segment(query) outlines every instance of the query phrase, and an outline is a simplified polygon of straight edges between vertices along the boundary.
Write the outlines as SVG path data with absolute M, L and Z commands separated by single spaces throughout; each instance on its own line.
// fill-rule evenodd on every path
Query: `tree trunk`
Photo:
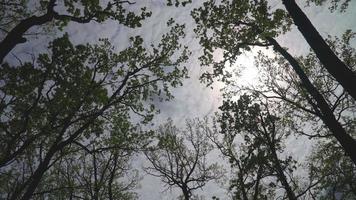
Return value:
M 183 184 L 182 188 L 181 188 L 183 193 L 184 199 L 185 200 L 190 200 L 190 193 L 188 188 L 187 185 Z
M 290 184 L 289 183 L 287 178 L 285 174 L 285 169 L 282 168 L 281 162 L 278 157 L 276 147 L 276 132 L 275 128 L 273 130 L 269 130 L 263 118 L 262 113 L 260 113 L 260 118 L 263 129 L 262 134 L 262 138 L 264 138 L 265 145 L 267 146 L 269 153 L 270 151 L 272 162 L 272 169 L 276 174 L 277 179 L 280 181 L 287 194 L 288 199 L 291 200 L 297 200 L 297 198 Z M 275 126 L 275 122 L 273 120 L 273 127 L 276 127 Z M 268 114 L 269 116 L 269 111 Z
M 274 159 L 274 164 L 277 175 L 277 177 L 283 186 L 286 191 L 288 199 L 291 200 L 297 200 L 297 198 L 289 183 L 288 182 L 287 178 L 285 175 L 281 165 L 280 160 L 279 160 L 277 155 L 276 150 L 273 145 L 274 144 L 268 144 L 271 151 L 272 151 L 273 161 Z
M 10 31 L 3 40 L 0 44 L 0 63 L 2 63 L 7 54 L 18 44 L 26 42 L 26 40 L 23 36 L 31 27 L 44 24 L 52 20 L 54 16 L 48 13 L 47 14 L 37 17 L 38 16 L 33 16 L 23 20 Z
M 301 80 L 302 85 L 313 98 L 317 102 L 317 106 L 320 110 L 321 114 L 321 118 L 324 123 L 329 129 L 338 141 L 343 148 L 346 154 L 350 156 L 354 164 L 356 165 L 356 142 L 351 136 L 347 134 L 345 130 L 341 125 L 336 119 L 334 115 L 329 106 L 320 92 L 316 89 L 307 76 L 297 61 L 283 48 L 279 45 L 277 41 L 270 37 L 265 38 L 273 45 L 274 49 L 282 55 L 290 64 Z
M 259 165 L 259 167 L 257 173 L 255 187 L 254 189 L 253 200 L 258 200 L 258 196 L 259 197 L 258 195 L 260 194 L 260 187 L 259 189 L 261 178 L 262 180 L 262 174 L 264 165 Z
M 239 162 L 236 163 L 239 169 L 238 176 L 238 180 L 241 186 L 241 188 L 242 196 L 243 200 L 248 200 L 247 192 L 245 186 L 243 174 L 242 168 Z
M 43 174 L 47 171 L 48 165 L 49 165 L 51 160 L 55 154 L 58 150 L 64 147 L 64 146 L 61 145 L 59 146 L 55 144 L 49 149 L 49 150 L 44 159 L 39 165 L 34 173 L 28 182 L 28 186 L 25 193 L 22 196 L 21 200 L 27 200 L 31 199 L 31 198 L 39 183 L 42 178 Z M 19 199 L 16 197 L 20 194 L 14 194 L 14 196 L 10 199 L 14 200 Z
M 18 44 L 26 42 L 26 39 L 22 36 L 32 27 L 38 25 L 42 25 L 53 20 L 55 12 L 54 9 L 53 11 L 56 1 L 57 0 L 51 0 L 48 2 L 47 9 L 47 13 L 43 15 L 39 16 L 32 16 L 28 18 L 23 20 L 10 31 L 3 40 L 0 44 L 0 65 L 3 61 L 3 60 L 10 51 Z
M 342 86 L 356 101 L 356 74 L 344 63 L 338 58 L 325 41 L 310 21 L 305 14 L 296 3 L 295 0 L 282 0 L 282 1 L 293 20 L 295 24 L 303 35 L 306 40 L 314 51 L 321 62 L 327 70 Z

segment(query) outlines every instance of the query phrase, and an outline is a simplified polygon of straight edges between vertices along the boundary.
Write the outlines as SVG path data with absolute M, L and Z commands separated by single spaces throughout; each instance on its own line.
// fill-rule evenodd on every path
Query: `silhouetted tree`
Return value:
M 297 60 L 282 47 L 274 38 L 281 33 L 283 33 L 289 29 L 290 23 L 286 14 L 283 10 L 278 9 L 270 14 L 267 1 L 239 1 L 224 1 L 217 6 L 214 1 L 207 1 L 204 6 L 193 11 L 192 14 L 198 24 L 195 31 L 200 36 L 200 42 L 204 48 L 204 54 L 201 59 L 203 65 L 208 65 L 213 63 L 213 72 L 204 74 L 202 78 L 210 82 L 215 78 L 218 77 L 227 82 L 230 75 L 224 68 L 227 63 L 233 64 L 237 58 L 243 51 L 250 50 L 251 47 L 267 47 L 271 46 L 276 52 L 284 57 L 288 61 L 289 65 L 299 77 L 301 85 L 308 94 L 309 103 L 320 112 L 320 118 L 331 131 L 351 158 L 356 164 L 356 153 L 355 148 L 356 144 L 356 140 L 351 137 L 337 120 L 327 102 L 316 86 L 312 83 L 302 67 Z M 223 60 L 218 62 L 214 61 L 212 54 L 217 49 L 223 50 Z
M 356 91 L 355 87 L 356 83 L 356 75 L 354 71 L 341 60 L 339 58 L 332 50 L 327 43 L 322 37 L 305 14 L 300 8 L 297 4 L 295 0 L 282 0 L 289 14 L 292 18 L 295 24 L 313 50 L 320 61 L 327 70 L 342 86 L 356 101 Z
M 152 166 L 145 168 L 145 171 L 149 174 L 161 178 L 162 181 L 170 187 L 177 187 L 181 189 L 183 195 L 183 199 L 188 200 L 192 198 L 193 191 L 203 187 L 207 182 L 221 178 L 221 170 L 216 163 L 213 164 L 208 162 L 208 154 L 213 148 L 206 136 L 204 122 L 199 120 L 186 121 L 186 129 L 182 131 L 175 127 L 172 121 L 169 121 L 158 129 L 156 133 L 157 139 L 159 140 L 156 148 L 150 151 L 145 152 L 146 157 L 150 162 Z
M 215 144 L 224 156 L 228 158 L 235 175 L 231 182 L 230 190 L 234 191 L 234 199 L 242 199 L 246 200 L 251 199 L 273 199 L 282 197 L 290 199 L 296 199 L 306 194 L 305 190 L 309 190 L 311 187 L 302 187 L 294 177 L 293 172 L 296 168 L 296 163 L 291 156 L 285 155 L 284 144 L 286 138 L 292 133 L 292 129 L 288 125 L 288 121 L 278 114 L 280 107 L 265 103 L 256 97 L 245 94 L 240 97 L 237 101 L 226 100 L 220 108 L 222 112 L 218 117 L 217 126 L 215 130 L 210 132 L 209 137 Z M 284 193 L 279 197 L 281 194 L 277 192 L 278 188 L 284 188 Z M 269 109 L 274 109 L 273 114 Z
M 143 39 L 137 36 L 130 39 L 131 46 L 116 54 L 107 40 L 102 40 L 98 45 L 73 45 L 67 35 L 57 39 L 50 44 L 50 53 L 39 55 L 37 61 L 20 63 L 20 66 L 11 66 L 5 62 L 0 73 L 2 79 L 1 94 L 1 110 L 0 143 L 2 147 L 0 159 L 2 173 L 0 177 L 11 177 L 12 186 L 10 191 L 1 194 L 2 198 L 6 196 L 10 199 L 30 199 L 35 192 L 44 175 L 52 166 L 56 164 L 69 148 L 77 142 L 81 142 L 90 136 L 110 130 L 111 119 L 119 118 L 124 122 L 130 122 L 130 113 L 138 114 L 143 122 L 148 122 L 156 111 L 151 101 L 154 96 L 169 100 L 172 96 L 168 88 L 179 86 L 182 78 L 186 77 L 187 70 L 179 65 L 187 59 L 188 52 L 184 48 L 180 55 L 177 51 L 183 47 L 179 43 L 179 39 L 184 35 L 183 26 L 175 25 L 170 32 L 163 36 L 159 45 L 147 49 L 143 47 Z
M 356 199 L 356 187 L 355 183 L 356 179 L 356 167 L 349 158 L 344 156 L 344 152 L 340 148 L 335 140 L 331 139 L 332 140 L 327 140 L 321 141 L 316 145 L 314 146 L 313 151 L 309 159 L 309 176 L 316 180 L 320 180 L 314 189 L 308 192 L 316 199 L 330 200 L 333 199 Z

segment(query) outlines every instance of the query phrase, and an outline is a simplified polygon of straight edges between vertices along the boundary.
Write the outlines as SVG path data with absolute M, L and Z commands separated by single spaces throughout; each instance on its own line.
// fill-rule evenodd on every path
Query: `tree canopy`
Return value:
M 45 199 L 121 199 L 126 200 L 145 199 L 158 195 L 187 200 L 220 199 L 256 200 L 261 199 L 321 199 L 356 199 L 356 131 L 355 76 L 356 54 L 353 29 L 347 30 L 341 35 L 325 35 L 305 13 L 305 6 L 322 6 L 337 14 L 348 12 L 347 8 L 355 2 L 348 0 L 307 0 L 302 2 L 293 0 L 205 0 L 200 2 L 189 0 L 126 1 L 116 0 L 12 0 L 0 0 L 0 147 L 0 199 L 14 200 Z M 251 84 L 242 83 L 239 76 L 241 59 L 245 53 L 253 53 L 253 62 L 258 71 L 258 79 Z M 296 41 L 287 35 L 291 30 L 298 31 L 311 49 L 299 56 L 283 46 Z M 222 86 L 220 91 L 201 93 L 196 88 Z M 113 37 L 105 35 L 106 28 L 116 30 Z M 207 99 L 215 99 L 211 109 L 205 104 Z M 140 186 L 150 189 L 150 194 L 140 192 Z M 198 107 L 205 107 L 206 113 L 195 113 Z M 105 28 L 100 34 L 96 31 L 99 26 Z M 18 53 L 22 47 L 29 54 Z M 203 87 L 196 87 L 199 77 Z M 176 101 L 170 101 L 176 96 L 180 98 Z M 84 26 L 88 33 L 81 31 Z

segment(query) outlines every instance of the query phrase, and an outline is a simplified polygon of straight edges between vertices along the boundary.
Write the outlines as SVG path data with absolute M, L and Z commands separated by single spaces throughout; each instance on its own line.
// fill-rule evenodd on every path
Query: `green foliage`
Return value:
M 291 156 L 286 156 L 284 150 L 284 141 L 290 135 L 290 130 L 278 113 L 278 108 L 265 102 L 257 96 L 244 94 L 236 101 L 225 100 L 220 108 L 221 112 L 218 116 L 218 123 L 220 127 L 221 139 L 219 139 L 219 135 L 214 134 L 210 135 L 211 140 L 214 142 L 221 152 L 229 161 L 234 173 L 234 177 L 230 181 L 230 190 L 234 192 L 234 199 L 271 199 L 278 198 L 277 188 L 285 188 L 290 187 L 296 190 L 298 186 L 293 174 L 296 167 L 296 163 Z M 294 184 L 287 185 L 290 180 Z M 269 109 L 274 110 L 272 113 Z
M 120 148 L 136 149 L 139 145 L 142 149 L 146 144 L 146 137 L 134 129 L 131 117 L 135 115 L 141 116 L 137 120 L 143 123 L 149 122 L 157 111 L 154 106 L 154 99 L 168 100 L 173 97 L 169 88 L 180 86 L 183 78 L 187 77 L 187 70 L 181 65 L 188 57 L 189 51 L 178 42 L 184 35 L 184 26 L 171 24 L 172 30 L 163 36 L 159 44 L 148 49 L 143 46 L 143 39 L 139 36 L 131 38 L 131 45 L 119 53 L 115 52 L 108 40 L 104 39 L 94 45 L 85 44 L 75 45 L 71 43 L 67 34 L 53 41 L 49 46 L 50 53 L 40 54 L 35 62 L 22 63 L 18 66 L 14 66 L 4 63 L 0 72 L 1 82 L 0 92 L 1 98 L 0 144 L 3 149 L 0 154 L 0 165 L 2 172 L 0 179 L 1 185 L 1 197 L 8 195 L 21 195 L 34 180 L 34 171 L 44 169 L 40 167 L 44 158 L 49 159 L 48 167 L 45 164 L 45 171 L 41 171 L 43 180 L 40 184 L 44 187 L 47 179 L 55 180 L 58 178 L 51 178 L 51 172 L 61 170 L 66 167 L 64 160 L 68 161 L 73 170 L 83 167 L 92 162 L 76 162 L 77 158 L 102 161 L 109 158 L 100 154 L 95 159 L 93 154 L 88 155 L 74 146 L 83 143 L 79 147 L 96 148 L 114 148 L 109 153 L 114 156 L 121 152 Z M 89 141 L 99 142 L 95 146 Z M 74 177 L 80 182 L 81 177 Z M 92 166 L 88 166 L 88 174 Z M 50 188 L 52 183 L 47 183 Z M 109 163 L 114 161 L 105 160 Z M 75 172 L 66 171 L 70 174 Z M 56 170 L 51 168 L 57 166 Z
M 7 30 L 8 31 L 22 19 L 25 17 L 28 17 L 31 13 L 31 11 L 27 8 L 28 0 L 1 0 L 0 5 L 0 17 L 1 15 L 0 22 L 0 33 L 2 33 L 0 39 L 3 39 L 3 35 L 5 35 Z
M 172 6 L 174 2 L 174 6 L 178 7 L 180 5 L 185 6 L 193 1 L 191 0 L 167 0 L 167 4 L 168 6 Z
M 334 199 L 338 197 L 342 199 L 356 199 L 356 188 L 355 184 L 356 180 L 356 168 L 355 166 L 349 157 L 345 156 L 343 151 L 336 141 L 331 140 L 329 141 L 322 141 L 315 145 L 314 149 L 311 156 L 309 158 L 309 175 L 311 179 L 318 180 L 319 182 L 312 192 L 316 198 L 324 200 Z
M 252 0 L 247 1 L 243 0 L 224 0 L 217 4 L 214 0 L 209 0 L 201 7 L 192 11 L 192 15 L 197 24 L 195 31 L 200 39 L 200 43 L 203 47 L 204 55 L 200 58 L 202 65 L 208 65 L 213 64 L 213 71 L 205 73 L 201 78 L 208 83 L 212 82 L 214 78 L 221 78 L 224 82 L 229 75 L 224 69 L 226 64 L 233 64 L 237 58 L 242 52 L 250 50 L 252 46 L 268 46 L 265 40 L 265 36 L 274 37 L 289 30 L 291 22 L 287 14 L 284 10 L 278 9 L 272 11 L 267 1 L 263 0 L 256 1 Z M 219 61 L 213 60 L 213 52 L 218 49 L 223 50 L 223 59 Z
M 54 20 L 54 24 L 61 30 L 70 22 L 72 21 L 80 23 L 87 23 L 91 21 L 95 21 L 100 23 L 110 19 L 110 20 L 114 20 L 123 25 L 133 28 L 140 27 L 143 20 L 151 15 L 151 12 L 144 7 L 142 7 L 140 12 L 136 13 L 129 10 L 129 6 L 134 2 L 126 1 L 108 1 L 104 3 L 97 0 L 66 0 L 62 3 L 55 0 L 41 0 L 37 5 L 27 0 L 17 0 L 13 2 L 5 1 L 0 4 L 0 13 L 3 13 L 5 17 L 1 19 L 1 30 L 5 31 L 9 31 L 22 20 L 34 16 L 47 15 L 51 16 L 48 22 Z M 61 10 L 62 12 L 56 11 Z
M 89 20 L 93 20 L 99 22 L 99 23 L 109 19 L 115 20 L 124 25 L 132 28 L 141 26 L 141 21 L 147 17 L 151 16 L 151 12 L 147 11 L 145 7 L 141 8 L 141 14 L 136 14 L 133 12 L 127 10 L 126 5 L 133 4 L 127 0 L 127 2 L 121 1 L 108 1 L 105 6 L 104 4 L 97 0 L 79 0 L 81 1 L 75 0 L 76 1 L 71 0 L 67 0 L 63 2 L 67 12 L 72 16 L 76 18 L 84 21 Z M 42 1 L 42 5 L 47 5 L 49 1 Z M 70 21 L 71 19 L 69 16 L 66 21 Z M 58 23 L 67 23 L 65 21 Z M 59 24 L 62 26 L 65 24 Z
M 43 199 L 41 198 L 58 199 L 80 198 L 89 199 L 138 199 L 134 191 L 137 186 L 140 179 L 137 172 L 130 164 L 132 158 L 137 150 L 145 147 L 148 135 L 142 133 L 128 121 L 129 116 L 121 116 L 116 114 L 104 133 L 97 135 L 93 135 L 80 141 L 76 141 L 73 146 L 64 150 L 64 154 L 45 175 L 41 185 L 38 188 L 34 198 Z
M 125 26 L 133 28 L 142 26 L 142 21 L 151 16 L 152 12 L 148 11 L 146 7 L 142 7 L 140 11 L 134 12 L 130 10 L 130 6 L 137 3 L 134 1 L 125 1 L 111 0 L 103 2 L 98 0 L 66 0 L 62 1 L 54 0 L 41 0 L 36 3 L 28 0 L 2 0 L 0 4 L 0 16 L 3 16 L 0 20 L 0 31 L 2 31 L 6 34 L 21 21 L 32 16 L 43 16 L 47 14 L 51 16 L 49 22 L 53 20 L 53 24 L 59 28 L 59 30 L 63 30 L 67 26 L 69 22 L 86 23 L 94 21 L 101 23 L 107 20 L 113 20 Z M 191 0 L 161 0 L 163 1 L 167 1 L 167 5 L 170 6 L 174 5 L 178 7 L 179 5 L 185 6 L 191 2 Z
M 313 3 L 318 6 L 320 6 L 326 4 L 326 3 L 329 4 L 329 9 L 332 13 L 333 12 L 339 9 L 340 12 L 345 12 L 351 1 L 352 0 L 333 0 L 329 2 L 326 0 L 307 0 L 307 5 L 311 5 L 309 4 Z
M 304 135 L 310 138 L 319 138 L 318 145 L 315 146 L 308 164 L 309 177 L 304 179 L 309 181 L 308 187 L 295 186 L 302 192 L 301 188 L 305 188 L 305 192 L 306 198 L 313 196 L 323 199 L 333 199 L 334 195 L 340 192 L 344 193 L 346 199 L 350 199 L 354 198 L 349 182 L 352 182 L 354 171 L 354 166 L 349 158 L 344 153 L 339 145 L 331 137 L 330 131 L 320 121 L 320 113 L 313 100 L 302 86 L 298 77 L 285 60 L 280 56 L 269 56 L 265 55 L 260 52 L 256 57 L 256 62 L 261 74 L 261 85 L 248 87 L 238 87 L 238 85 L 232 83 L 229 88 L 233 88 L 229 95 L 238 95 L 244 92 L 253 93 L 253 97 L 248 98 L 243 96 L 237 101 L 226 101 L 220 109 L 229 111 L 231 112 L 223 112 L 221 116 L 221 128 L 223 133 L 230 132 L 236 130 L 242 133 L 245 131 L 250 136 L 241 138 L 243 144 L 255 144 L 256 148 L 265 142 L 265 140 L 257 140 L 253 138 L 249 132 L 253 132 L 256 127 L 254 118 L 256 110 L 264 108 L 259 103 L 258 106 L 251 103 L 262 97 L 265 98 L 269 109 L 278 110 L 278 117 L 276 122 L 284 124 L 284 128 L 288 127 L 288 134 L 294 134 L 297 136 Z M 323 95 L 336 116 L 338 121 L 342 124 L 344 129 L 349 133 L 355 133 L 355 101 L 345 92 L 339 84 L 323 67 L 313 52 L 311 52 L 305 56 L 297 59 L 312 82 Z M 351 31 L 346 31 L 341 39 L 329 37 L 327 41 L 335 53 L 354 70 L 355 66 L 355 50 L 352 46 L 352 39 L 354 35 Z M 231 133 L 224 137 L 227 141 L 231 141 L 240 134 Z M 276 183 L 272 183 L 268 188 L 276 187 Z M 292 160 L 286 159 L 287 163 L 289 162 L 293 164 Z M 238 182 L 234 182 L 235 185 L 241 187 Z M 234 158 L 229 160 L 234 163 Z M 278 127 L 277 130 L 283 130 Z M 283 144 L 283 140 L 279 142 Z

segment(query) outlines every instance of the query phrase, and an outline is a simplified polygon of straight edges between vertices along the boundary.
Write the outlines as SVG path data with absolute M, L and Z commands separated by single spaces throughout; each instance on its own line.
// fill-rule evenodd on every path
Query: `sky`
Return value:
M 178 9 L 174 8 L 169 9 L 157 7 L 152 7 L 153 10 L 158 9 L 150 20 L 147 31 L 142 31 L 150 36 L 156 36 L 155 31 L 160 30 L 159 20 L 163 17 L 173 17 L 178 22 L 182 21 L 186 23 L 187 31 L 187 36 L 186 41 L 193 53 L 188 65 L 191 78 L 184 82 L 183 87 L 174 90 L 175 99 L 173 101 L 160 105 L 162 112 L 156 119 L 158 122 L 170 116 L 180 126 L 186 117 L 202 117 L 213 114 L 221 103 L 222 99 L 219 89 L 220 84 L 217 84 L 212 90 L 199 83 L 198 78 L 202 71 L 197 58 L 201 51 L 200 47 L 193 33 L 194 23 L 189 15 L 191 9 L 200 5 L 201 1 L 193 1 L 193 3 L 187 7 Z M 327 34 L 340 36 L 345 29 L 351 29 L 356 27 L 356 1 L 351 1 L 350 5 L 346 13 L 341 14 L 337 12 L 331 14 L 326 6 L 320 7 L 305 7 L 303 10 L 322 35 L 326 38 Z M 288 48 L 293 55 L 300 55 L 306 53 L 310 48 L 298 30 L 294 27 L 292 31 L 283 36 L 279 37 L 278 40 L 283 46 Z M 155 179 L 147 178 L 143 183 L 139 194 L 146 199 L 175 199 L 175 195 L 170 194 L 168 190 L 166 193 L 158 193 Z M 239 59 L 237 64 L 245 67 L 241 74 L 240 82 L 252 84 L 256 81 L 257 71 L 253 64 L 253 54 L 246 54 Z M 311 145 L 309 141 L 305 140 L 300 140 L 296 141 L 293 139 L 287 141 L 286 146 L 293 146 L 288 151 L 293 155 L 302 158 L 311 151 Z M 213 195 L 217 195 L 221 197 L 225 197 L 224 190 L 218 189 L 219 185 L 213 184 L 209 184 L 204 190 L 205 196 L 209 198 Z M 212 156 L 211 160 L 221 160 Z M 147 183 L 151 182 L 151 184 L 144 184 Z M 153 19 L 157 17 L 157 20 Z
M 172 118 L 177 126 L 183 126 L 186 118 L 190 118 L 210 116 L 217 111 L 222 99 L 219 89 L 223 85 L 219 83 L 214 84 L 213 90 L 199 82 L 198 78 L 204 70 L 199 63 L 198 58 L 202 51 L 197 39 L 194 34 L 193 29 L 195 27 L 194 22 L 190 15 L 191 10 L 201 5 L 204 0 L 193 0 L 193 2 L 185 7 L 167 7 L 164 1 L 160 0 L 136 0 L 136 4 L 131 9 L 137 9 L 144 5 L 154 13 L 149 19 L 145 20 L 142 27 L 137 29 L 131 29 L 121 26 L 114 22 L 108 21 L 102 24 L 94 23 L 83 25 L 71 23 L 66 29 L 75 43 L 81 43 L 97 41 L 98 38 L 108 38 L 113 45 L 119 50 L 128 45 L 128 37 L 135 35 L 139 35 L 143 36 L 148 45 L 152 42 L 159 42 L 160 36 L 167 31 L 166 23 L 169 18 L 173 18 L 177 23 L 186 23 L 186 37 L 184 40 L 184 44 L 189 46 L 192 55 L 186 65 L 189 71 L 190 78 L 184 81 L 182 87 L 172 90 L 175 97 L 171 102 L 164 102 L 157 105 L 162 112 L 154 118 L 153 125 L 158 125 L 163 122 L 168 118 Z M 356 27 L 356 1 L 351 1 L 347 12 L 343 13 L 330 13 L 326 6 L 320 7 L 304 7 L 300 4 L 303 10 L 324 38 L 327 34 L 340 36 L 344 30 L 351 29 Z M 164 191 L 160 181 L 156 178 L 145 176 L 141 183 L 141 187 L 137 191 L 141 198 L 149 200 L 162 199 L 166 200 L 175 199 L 179 191 L 173 190 Z M 294 27 L 293 30 L 285 35 L 278 38 L 278 40 L 283 46 L 288 48 L 293 55 L 300 55 L 305 53 L 309 47 L 295 27 Z M 244 66 L 246 70 L 242 71 L 240 79 L 241 83 L 248 83 L 253 84 L 257 75 L 257 71 L 254 67 L 253 62 L 253 54 L 247 54 L 242 56 L 238 61 L 238 65 Z M 45 43 L 51 39 L 51 36 L 46 39 L 42 38 L 33 40 L 27 44 L 17 46 L 14 52 L 25 54 L 25 52 L 32 51 L 42 51 Z M 287 141 L 294 144 L 290 152 L 298 156 L 302 157 L 310 151 L 310 145 L 305 145 L 305 141 Z M 224 196 L 224 189 L 218 189 L 220 185 L 213 183 L 207 185 L 204 189 L 204 193 L 208 200 L 213 195 Z M 141 161 L 134 165 L 144 165 L 148 163 Z M 221 161 L 214 155 L 211 160 Z M 274 7 L 283 5 L 274 3 Z

